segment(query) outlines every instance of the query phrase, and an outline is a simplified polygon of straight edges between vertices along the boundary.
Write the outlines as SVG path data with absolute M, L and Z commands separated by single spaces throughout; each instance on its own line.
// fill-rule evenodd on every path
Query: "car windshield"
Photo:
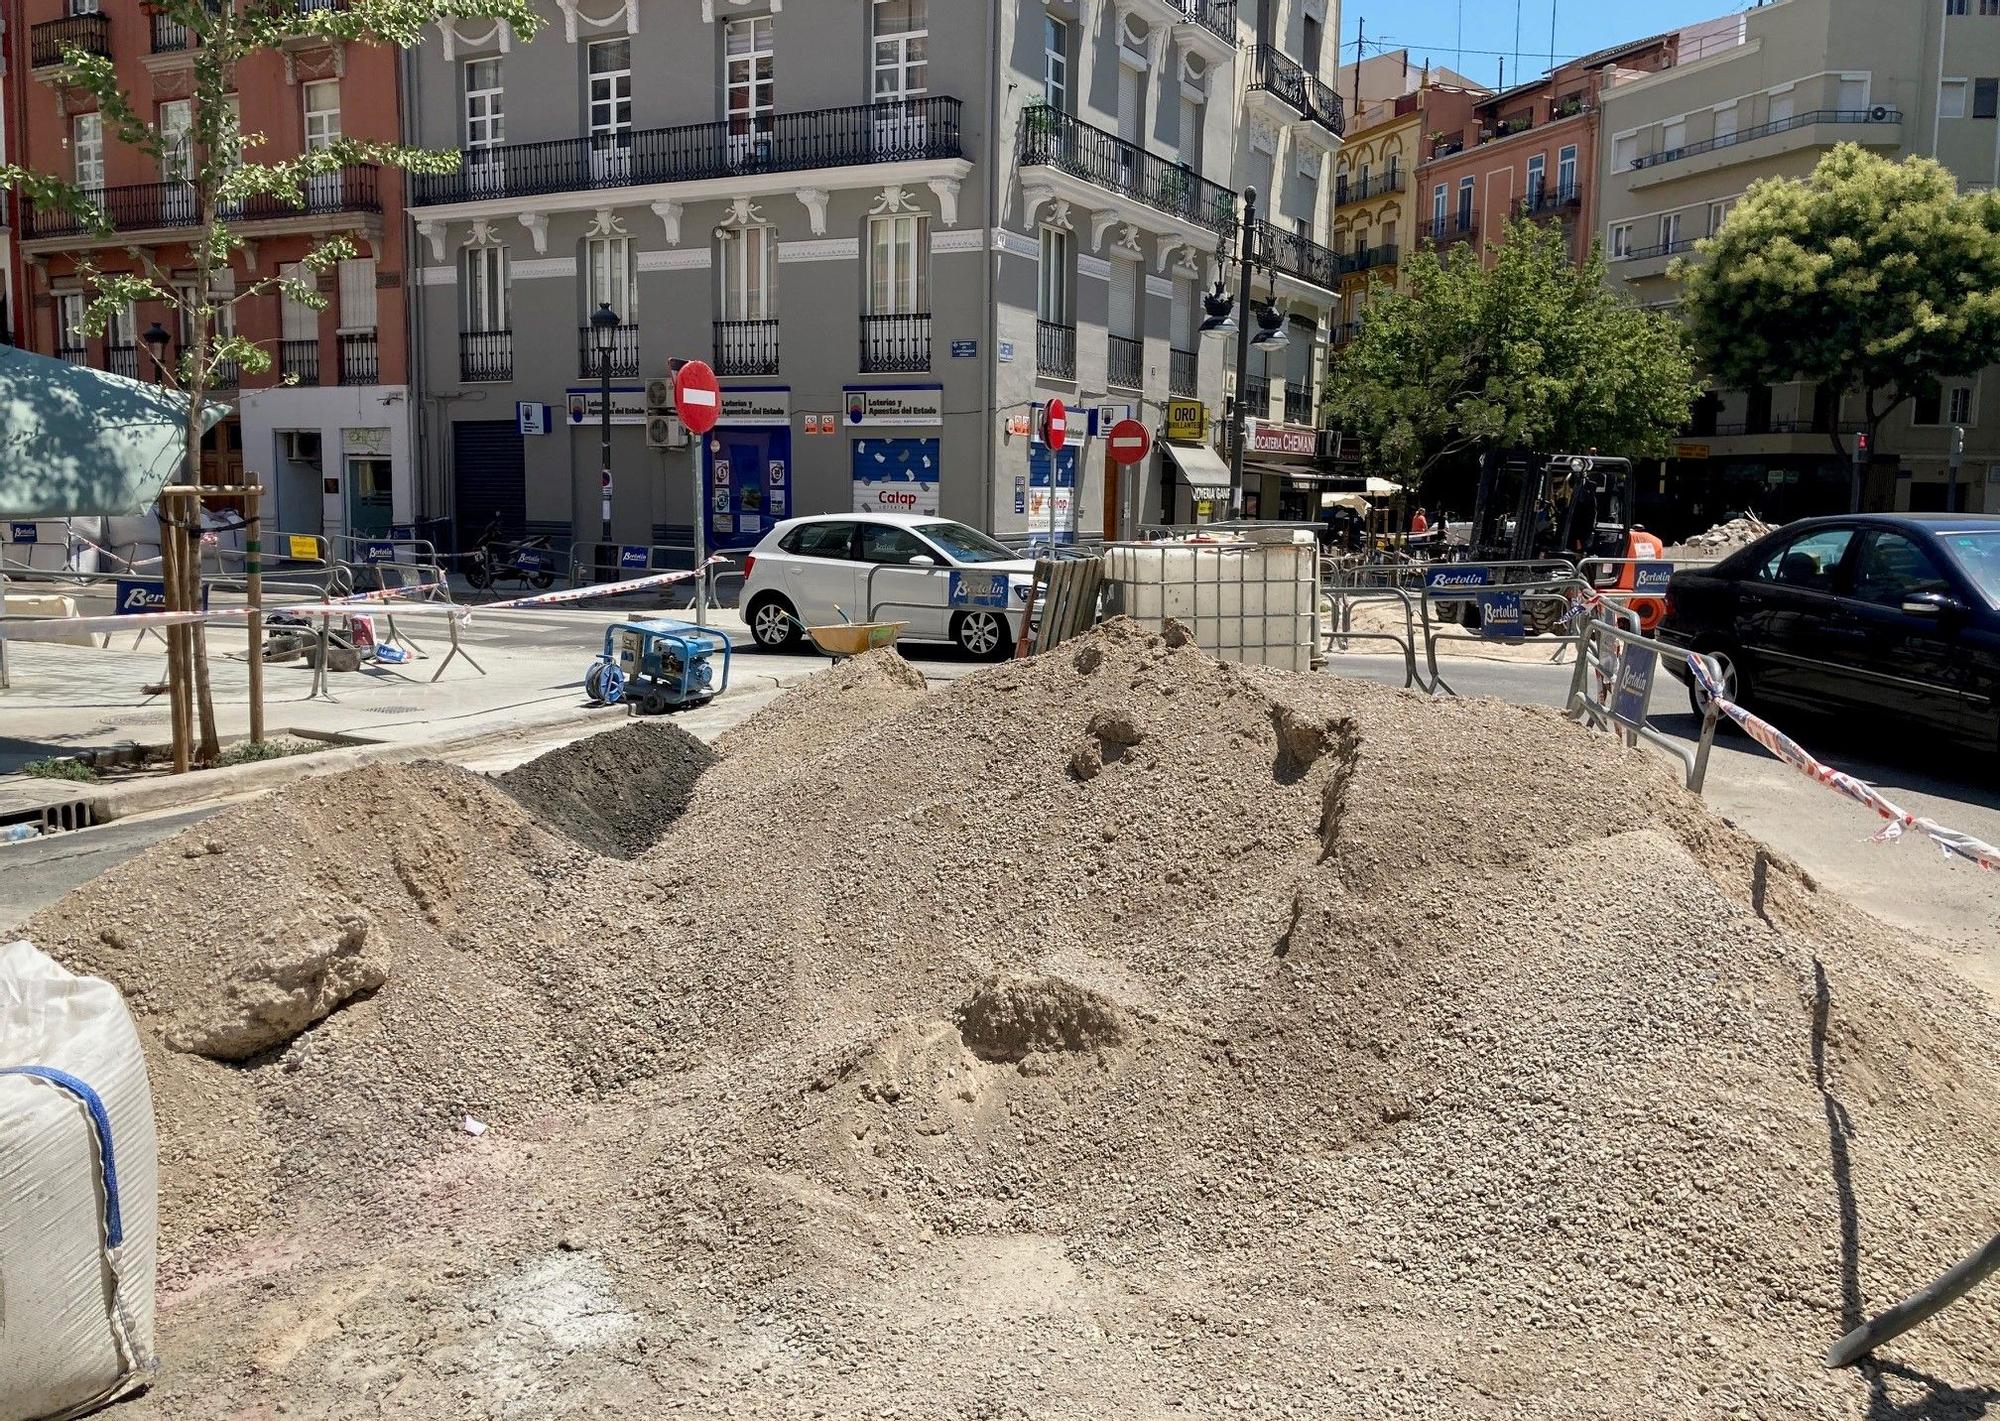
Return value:
M 937 544 L 954 562 L 975 564 L 1018 559 L 1020 554 L 967 525 L 955 522 L 921 525 L 920 533 Z
M 1941 541 L 1959 566 L 1976 585 L 1989 604 L 2000 607 L 2000 530 L 1971 532 L 1948 532 L 1940 535 Z

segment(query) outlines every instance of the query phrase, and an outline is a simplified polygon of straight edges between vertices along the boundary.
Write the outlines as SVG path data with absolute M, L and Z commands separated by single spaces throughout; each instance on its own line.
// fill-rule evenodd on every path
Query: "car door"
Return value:
M 1846 686 L 1845 698 L 1865 711 L 1896 721 L 1899 726 L 1955 737 L 1970 729 L 1971 667 L 1955 643 L 1963 619 L 1935 612 L 1923 616 L 1903 611 L 1905 600 L 1939 593 L 1965 603 L 1966 595 L 1939 559 L 1915 536 L 1892 527 L 1863 531 L 1847 574 L 1846 592 L 1830 615 L 1825 633 L 1828 655 Z
M 809 625 L 826 625 L 841 622 L 841 612 L 856 623 L 865 619 L 865 610 L 859 607 L 857 568 L 852 553 L 858 524 L 851 519 L 802 524 L 796 550 L 789 555 L 786 567 L 787 592 L 801 619 Z
M 1844 686 L 1828 665 L 1825 629 L 1836 604 L 1841 570 L 1857 533 L 1852 524 L 1811 529 L 1779 545 L 1751 568 L 1737 589 L 1734 636 L 1756 695 L 1812 709 L 1826 709 L 1838 704 Z
M 906 636 L 923 639 L 945 639 L 948 635 L 948 573 L 909 565 L 918 557 L 928 558 L 941 569 L 945 560 L 906 526 L 862 520 L 855 551 L 874 620 L 909 622 Z

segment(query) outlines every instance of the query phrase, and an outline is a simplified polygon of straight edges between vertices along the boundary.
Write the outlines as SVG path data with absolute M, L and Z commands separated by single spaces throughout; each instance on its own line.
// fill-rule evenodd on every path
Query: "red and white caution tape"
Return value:
M 638 590 L 690 581 L 705 571 L 719 565 L 727 565 L 730 559 L 714 555 L 698 568 L 651 575 L 635 579 L 542 593 L 504 601 L 484 604 L 465 610 L 483 612 L 549 605 L 616 595 Z
M 255 610 L 267 617 L 293 616 L 311 619 L 350 616 L 373 605 L 405 598 L 444 586 L 438 583 L 403 588 L 372 591 L 345 598 L 317 603 L 269 605 L 254 609 L 247 606 L 211 609 L 206 611 L 169 611 L 12 621 L 0 619 L 0 639 L 27 642 L 69 641 L 76 632 L 118 631 L 247 618 Z M 445 609 L 451 604 L 434 603 L 422 605 Z
M 1688 654 L 1690 672 L 1721 713 L 1733 720 L 1748 736 L 1800 772 L 1871 809 L 1888 823 L 1873 839 L 1883 841 L 1899 838 L 1907 828 L 1928 836 L 1946 855 L 1964 858 L 1984 869 L 2000 871 L 2000 850 L 1976 838 L 1900 808 L 1869 784 L 1819 761 L 1784 733 L 1725 697 L 1700 654 Z

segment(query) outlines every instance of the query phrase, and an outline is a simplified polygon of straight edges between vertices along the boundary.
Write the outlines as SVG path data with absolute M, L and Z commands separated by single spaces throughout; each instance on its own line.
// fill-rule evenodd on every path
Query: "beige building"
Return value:
M 1777 0 L 1757 8 L 1682 30 L 1673 66 L 1603 93 L 1597 221 L 1611 280 L 1646 305 L 1673 306 L 1680 293 L 1667 274 L 1671 262 L 1718 228 L 1752 183 L 1768 177 L 1803 177 L 1838 142 L 1856 142 L 1885 155 L 1932 154 L 1955 170 L 1962 185 L 1991 186 L 2000 174 L 2000 81 L 2000 49 L 2000 5 L 1981 0 Z M 1846 509 L 1850 473 L 1829 438 L 1835 420 L 1858 421 L 1858 400 L 1838 410 L 1832 393 L 1796 383 L 1762 390 L 1720 392 L 1702 404 L 1661 489 L 1670 509 L 1696 525 L 1746 507 L 1778 519 Z M 1944 385 L 1894 414 L 1881 430 L 1863 506 L 1878 509 L 1943 509 L 1951 425 L 1967 429 L 1959 507 L 2000 511 L 2000 386 L 1989 373 Z

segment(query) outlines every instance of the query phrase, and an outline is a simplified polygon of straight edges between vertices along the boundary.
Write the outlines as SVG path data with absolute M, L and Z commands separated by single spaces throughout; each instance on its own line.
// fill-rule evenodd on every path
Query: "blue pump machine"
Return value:
M 677 620 L 659 619 L 612 623 L 606 630 L 603 650 L 587 671 L 583 683 L 590 701 L 603 704 L 629 703 L 636 714 L 658 714 L 703 704 L 727 688 L 732 647 L 728 637 L 720 631 Z

